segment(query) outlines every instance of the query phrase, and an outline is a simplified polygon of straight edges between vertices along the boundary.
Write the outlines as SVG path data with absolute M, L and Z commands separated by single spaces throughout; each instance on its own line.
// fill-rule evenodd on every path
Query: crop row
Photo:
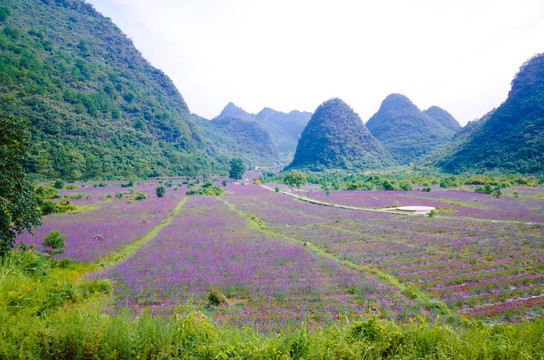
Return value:
M 148 194 L 148 198 L 143 200 L 126 199 L 124 198 L 107 201 L 106 195 L 128 190 L 119 186 L 103 187 L 64 191 L 64 193 L 74 194 L 79 192 L 92 194 L 90 199 L 84 198 L 71 201 L 75 204 L 93 205 L 97 208 L 88 211 L 57 214 L 45 216 L 42 225 L 34 229 L 32 234 L 26 233 L 18 237 L 17 241 L 39 248 L 44 236 L 54 230 L 60 230 L 61 234 L 67 237 L 65 244 L 65 253 L 58 258 L 66 257 L 87 262 L 93 261 L 125 246 L 141 237 L 156 226 L 168 216 L 184 195 L 184 191 L 169 191 L 165 197 L 159 198 L 153 195 L 156 183 L 146 183 L 134 189 Z
M 492 316 L 510 315 L 515 307 L 528 316 L 542 309 L 542 302 L 536 299 L 544 292 L 544 254 L 542 250 L 544 239 L 543 226 L 487 221 L 478 221 L 468 218 L 435 218 L 392 215 L 314 205 L 296 200 L 281 194 L 253 188 L 254 194 L 246 190 L 225 197 L 240 209 L 259 218 L 277 233 L 302 242 L 309 242 L 340 258 L 385 271 L 407 284 L 411 284 L 445 302 L 451 307 L 472 316 Z M 517 305 L 503 306 L 504 311 L 473 311 L 471 310 L 506 303 Z M 349 192 L 354 196 L 376 196 L 371 192 Z M 360 203 L 366 201 L 356 199 L 352 201 Z M 532 304 L 528 308 L 525 303 Z
M 366 313 L 379 311 L 383 315 L 403 319 L 424 313 L 412 300 L 400 294 L 395 287 L 381 282 L 373 275 L 343 267 L 333 260 L 321 257 L 299 243 L 289 243 L 280 238 L 271 237 L 252 229 L 246 219 L 217 198 L 196 196 L 189 198 L 182 210 L 154 239 L 145 245 L 129 259 L 101 275 L 113 278 L 117 285 L 115 307 L 119 309 L 127 306 L 136 311 L 147 309 L 153 313 L 170 314 L 181 311 L 188 306 L 202 309 L 217 322 L 242 326 L 248 324 L 257 326 L 263 330 L 278 329 L 299 324 L 305 320 L 310 324 L 323 324 L 347 317 L 356 318 Z

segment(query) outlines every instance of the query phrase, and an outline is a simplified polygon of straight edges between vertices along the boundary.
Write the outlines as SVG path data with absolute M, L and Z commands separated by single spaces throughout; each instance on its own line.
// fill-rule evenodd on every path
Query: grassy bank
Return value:
M 0 267 L 0 358 L 5 359 L 289 359 L 375 359 L 385 358 L 470 359 L 536 359 L 544 357 L 544 320 L 540 318 L 517 324 L 490 325 L 479 322 L 465 322 L 459 327 L 438 322 L 430 323 L 422 319 L 403 325 L 374 318 L 366 318 L 359 321 L 341 322 L 327 328 L 309 329 L 304 323 L 297 329 L 276 333 L 263 334 L 251 328 L 217 327 L 201 313 L 187 308 L 168 319 L 153 317 L 145 312 L 137 316 L 126 313 L 109 314 L 105 311 L 111 286 L 107 280 L 81 280 L 81 275 L 93 267 L 67 261 L 51 262 L 33 251 L 12 253 Z

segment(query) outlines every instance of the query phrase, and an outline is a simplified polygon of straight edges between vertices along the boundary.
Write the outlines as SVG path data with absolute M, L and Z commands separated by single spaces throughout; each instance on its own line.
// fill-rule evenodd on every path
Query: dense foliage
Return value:
M 544 173 L 544 54 L 540 54 L 527 61 L 522 67 L 512 82 L 512 88 L 506 101 L 498 108 L 488 114 L 478 121 L 467 125 L 466 129 L 455 138 L 453 144 L 450 148 L 437 163 L 442 169 L 451 172 L 461 172 L 469 170 L 482 171 L 494 169 L 523 173 Z
M 237 142 L 244 149 L 243 153 L 252 155 L 257 162 L 253 162 L 252 165 L 266 165 L 270 166 L 275 165 L 279 161 L 275 146 L 272 141 L 269 134 L 256 122 L 237 117 L 219 117 L 211 120 L 211 125 L 221 130 L 226 134 Z
M 315 170 L 321 170 L 329 168 L 355 170 L 382 168 L 396 164 L 387 152 L 370 133 L 356 113 L 341 99 L 334 98 L 325 102 L 318 107 L 304 130 L 298 143 L 294 159 L 288 168 L 305 168 Z
M 281 112 L 268 108 L 263 109 L 253 117 L 270 135 L 276 147 L 280 161 L 285 164 L 290 163 L 293 159 L 298 141 L 304 128 L 310 119 L 312 114 L 308 112 L 302 112 L 294 110 L 288 113 Z
M 214 119 L 229 118 L 241 119 L 240 124 L 248 124 L 252 129 L 257 127 L 254 123 L 267 132 L 275 148 L 273 154 L 263 154 L 258 151 L 259 147 L 249 146 L 245 141 L 245 137 L 237 136 L 233 129 L 226 129 L 216 126 L 215 122 L 208 121 L 196 115 L 192 115 L 198 125 L 202 128 L 209 152 L 217 156 L 240 156 L 250 165 L 270 165 L 270 155 L 272 155 L 274 162 L 281 161 L 284 165 L 292 160 L 300 134 L 311 117 L 311 113 L 293 110 L 289 113 L 280 112 L 269 108 L 265 108 L 257 114 L 251 114 L 231 102 L 225 106 L 221 113 Z M 247 136 L 251 136 L 251 132 L 244 132 Z
M 406 96 L 398 94 L 390 94 L 383 101 L 378 112 L 371 117 L 366 124 L 372 134 L 391 154 L 400 164 L 407 164 L 412 162 L 423 155 L 431 152 L 438 147 L 447 144 L 452 138 L 455 132 L 449 127 L 444 125 L 433 117 L 437 113 L 445 114 L 439 111 L 431 110 L 430 117 L 417 108 Z
M 501 189 L 516 186 L 526 186 L 535 187 L 544 185 L 544 176 L 525 176 L 509 174 L 503 174 L 496 172 L 489 172 L 484 174 L 466 173 L 456 175 L 423 171 L 409 171 L 403 168 L 393 171 L 375 171 L 370 173 L 364 172 L 329 171 L 309 172 L 304 173 L 308 182 L 312 184 L 320 184 L 323 190 L 411 190 L 417 187 L 421 187 L 426 191 L 430 191 L 429 186 L 438 185 L 443 188 L 470 186 L 478 186 L 474 191 L 479 191 L 480 187 L 484 189 L 489 188 L 490 192 L 483 190 L 481 191 L 491 194 L 497 192 L 496 188 Z M 286 172 L 278 175 L 272 174 L 263 174 L 260 178 L 262 182 L 278 183 L 285 182 Z
M 28 180 L 22 168 L 22 163 L 26 158 L 30 145 L 30 140 L 26 130 L 28 122 L 22 119 L 14 118 L 0 118 L 0 258 L 4 258 L 7 252 L 13 247 L 16 236 L 24 231 L 40 224 L 41 211 L 38 207 L 38 203 L 35 197 L 32 184 Z
M 423 111 L 424 114 L 430 117 L 438 122 L 444 126 L 454 131 L 457 131 L 461 129 L 460 125 L 454 117 L 449 113 L 443 109 L 437 106 L 432 106 L 428 109 Z
M 245 168 L 242 159 L 238 158 L 232 158 L 230 161 L 229 177 L 236 180 L 241 179 L 245 171 Z
M 3 116 L 16 116 L 29 119 L 34 127 L 31 137 L 36 146 L 25 165 L 28 171 L 49 178 L 76 179 L 123 177 L 135 176 L 142 177 L 165 174 L 202 174 L 215 165 L 203 151 L 204 145 L 200 131 L 191 120 L 185 102 L 169 78 L 163 73 L 150 65 L 134 47 L 132 43 L 112 22 L 95 11 L 92 6 L 80 0 L 15 0 L 4 3 L 0 25 L 0 104 Z
M 307 184 L 307 179 L 306 174 L 300 171 L 296 170 L 292 170 L 291 172 L 285 173 L 283 178 L 283 182 L 292 188 L 295 186 L 298 188 L 303 185 Z

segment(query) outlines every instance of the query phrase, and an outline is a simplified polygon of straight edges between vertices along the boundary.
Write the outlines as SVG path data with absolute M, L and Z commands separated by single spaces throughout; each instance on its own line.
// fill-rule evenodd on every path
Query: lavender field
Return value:
M 313 190 L 301 194 L 327 202 L 352 205 L 372 209 L 400 205 L 425 205 L 451 209 L 433 217 L 372 212 L 311 204 L 256 185 L 228 184 L 226 193 L 219 197 L 184 195 L 188 187 L 175 179 L 162 199 L 154 194 L 158 181 L 137 182 L 129 190 L 113 182 L 104 187 L 87 187 L 62 191 L 62 195 L 81 193 L 85 196 L 72 202 L 88 205 L 91 210 L 46 216 L 33 235 L 22 235 L 17 240 L 37 245 L 48 231 L 57 230 L 67 236 L 65 256 L 86 262 L 96 262 L 113 252 L 119 251 L 147 235 L 149 239 L 129 256 L 111 264 L 91 277 L 114 279 L 115 289 L 109 312 L 117 312 L 127 308 L 137 313 L 143 310 L 167 316 L 197 308 L 215 322 L 238 326 L 251 325 L 265 331 L 281 329 L 306 322 L 311 326 L 321 326 L 345 319 L 356 319 L 370 314 L 399 321 L 443 315 L 432 302 L 445 303 L 454 316 L 484 319 L 490 321 L 515 321 L 542 315 L 544 300 L 544 199 L 544 189 L 519 189 L 520 197 L 506 195 L 499 198 L 466 191 L 444 191 L 427 193 L 415 191 L 339 191 L 328 194 Z M 145 192 L 147 199 L 134 200 L 133 193 Z M 125 192 L 121 198 L 113 194 Z

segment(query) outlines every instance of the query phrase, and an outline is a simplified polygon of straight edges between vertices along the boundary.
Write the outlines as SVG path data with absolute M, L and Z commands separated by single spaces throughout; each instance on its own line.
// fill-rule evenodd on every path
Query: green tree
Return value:
M 43 249 L 49 256 L 51 259 L 55 255 L 64 253 L 65 239 L 66 241 L 67 237 L 62 235 L 59 230 L 54 230 L 47 234 L 44 238 L 42 244 Z
M 59 179 L 57 179 L 53 185 L 54 188 L 58 189 L 62 189 L 64 188 L 64 184 L 63 180 Z
M 156 189 L 156 193 L 157 197 L 161 198 L 165 196 L 166 191 L 165 187 L 161 185 L 159 185 Z
M 29 125 L 27 121 L 19 118 L 6 118 L 0 117 L 0 259 L 4 259 L 6 254 L 13 248 L 16 236 L 26 230 L 31 231 L 31 228 L 40 224 L 41 212 L 34 194 L 33 186 L 29 182 L 21 164 L 26 160 L 27 152 L 30 147 L 30 139 L 25 130 Z
M 242 159 L 238 158 L 233 158 L 230 160 L 230 164 L 229 177 L 236 180 L 238 179 L 242 179 L 242 177 L 245 171 L 244 165 Z
M 293 170 L 287 173 L 286 173 L 283 180 L 285 184 L 292 188 L 295 186 L 299 189 L 301 185 L 303 185 L 307 183 L 307 179 L 306 174 L 300 171 L 296 170 Z

